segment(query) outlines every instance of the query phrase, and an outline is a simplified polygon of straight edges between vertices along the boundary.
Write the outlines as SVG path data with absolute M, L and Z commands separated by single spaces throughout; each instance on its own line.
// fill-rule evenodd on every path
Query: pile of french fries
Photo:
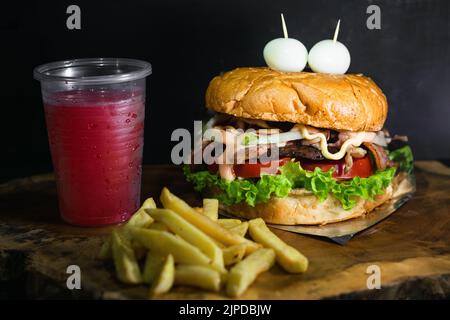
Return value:
M 218 219 L 218 203 L 217 199 L 203 199 L 203 208 L 191 206 L 165 188 L 161 192 L 160 200 L 164 208 L 157 208 L 153 198 L 147 199 L 140 208 L 125 225 L 113 231 L 112 235 L 102 246 L 99 256 L 103 259 L 113 259 L 118 280 L 127 284 L 146 284 L 150 285 L 149 298 L 168 292 L 175 285 L 190 286 L 217 292 L 224 289 L 229 296 L 238 297 L 254 282 L 258 275 L 270 269 L 276 261 L 286 271 L 290 273 L 306 272 L 308 265 L 308 259 L 294 248 L 285 243 L 269 230 L 264 221 L 260 218 L 244 222 L 237 219 Z M 247 232 L 253 240 L 246 238 Z

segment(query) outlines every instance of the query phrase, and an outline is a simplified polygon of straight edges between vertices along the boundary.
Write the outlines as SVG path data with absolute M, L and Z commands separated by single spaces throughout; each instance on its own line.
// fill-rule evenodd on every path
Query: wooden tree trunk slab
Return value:
M 357 235 L 344 247 L 321 238 L 305 236 L 278 230 L 273 231 L 285 241 L 297 248 L 310 259 L 310 268 L 304 275 L 289 275 L 277 267 L 259 277 L 255 283 L 241 298 L 246 299 L 300 299 L 361 298 L 365 299 L 450 298 L 450 176 L 448 168 L 436 162 L 417 162 L 417 192 L 414 198 L 387 219 Z M 43 175 L 12 181 L 0 186 L 0 282 L 3 288 L 0 292 L 0 297 L 59 298 L 146 299 L 147 288 L 143 286 L 126 286 L 116 280 L 112 264 L 95 259 L 103 240 L 113 227 L 95 228 L 80 228 L 65 224 L 59 219 L 53 175 Z M 172 166 L 148 166 L 144 168 L 143 197 L 152 196 L 157 198 L 162 187 L 167 186 L 175 193 L 183 197 L 193 204 L 199 200 L 189 185 L 184 181 L 180 168 Z M 179 287 L 160 298 L 169 299 L 222 299 L 227 297 L 222 294 L 213 294 L 195 289 Z M 81 269 L 81 290 L 70 290 L 66 288 L 67 270 L 68 265 L 78 265 Z M 369 290 L 366 284 L 369 276 L 366 272 L 369 265 L 377 265 L 381 271 L 381 289 Z

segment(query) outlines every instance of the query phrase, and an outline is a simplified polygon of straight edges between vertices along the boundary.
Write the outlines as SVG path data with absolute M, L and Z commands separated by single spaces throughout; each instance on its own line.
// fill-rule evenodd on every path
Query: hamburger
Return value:
M 387 99 L 381 90 L 371 79 L 360 74 L 337 75 L 307 72 L 281 72 L 265 68 L 238 68 L 213 78 L 206 91 L 206 106 L 217 114 L 203 127 L 210 134 L 204 134 L 201 151 L 216 150 L 208 161 L 198 164 L 185 165 L 184 169 L 187 180 L 193 184 L 195 190 L 220 200 L 221 209 L 230 214 L 247 219 L 260 217 L 269 223 L 291 225 L 312 225 L 332 223 L 362 216 L 392 198 L 397 186 L 412 169 L 412 154 L 405 137 L 397 136 L 391 137 L 383 127 L 388 113 Z M 221 151 L 214 149 L 219 146 Z

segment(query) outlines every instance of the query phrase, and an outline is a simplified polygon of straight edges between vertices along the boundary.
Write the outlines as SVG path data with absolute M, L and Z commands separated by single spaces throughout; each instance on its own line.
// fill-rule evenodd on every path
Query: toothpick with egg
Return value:
M 340 26 L 340 20 L 338 20 L 333 39 L 323 40 L 315 44 L 311 49 L 308 56 L 308 62 L 309 66 L 314 72 L 336 74 L 345 74 L 349 67 L 351 59 L 350 54 L 346 46 L 337 40 Z
M 306 47 L 298 40 L 288 37 L 288 33 L 283 14 L 281 12 L 281 19 L 284 38 L 279 38 L 272 40 L 266 44 L 263 51 L 263 55 L 266 63 L 271 69 L 286 72 L 300 72 L 305 68 L 307 61 L 308 53 Z

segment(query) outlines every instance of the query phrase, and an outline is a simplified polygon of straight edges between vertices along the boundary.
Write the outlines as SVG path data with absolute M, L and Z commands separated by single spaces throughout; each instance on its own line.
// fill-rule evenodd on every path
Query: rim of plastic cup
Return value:
M 38 66 L 34 69 L 33 73 L 36 80 L 43 81 L 61 81 L 80 84 L 110 84 L 131 81 L 144 78 L 152 73 L 152 67 L 150 63 L 140 60 L 124 58 L 86 58 L 82 59 L 76 59 L 52 62 Z M 90 70 L 94 74 L 82 75 L 83 70 L 89 67 L 95 68 Z M 100 75 L 94 75 L 97 71 Z

